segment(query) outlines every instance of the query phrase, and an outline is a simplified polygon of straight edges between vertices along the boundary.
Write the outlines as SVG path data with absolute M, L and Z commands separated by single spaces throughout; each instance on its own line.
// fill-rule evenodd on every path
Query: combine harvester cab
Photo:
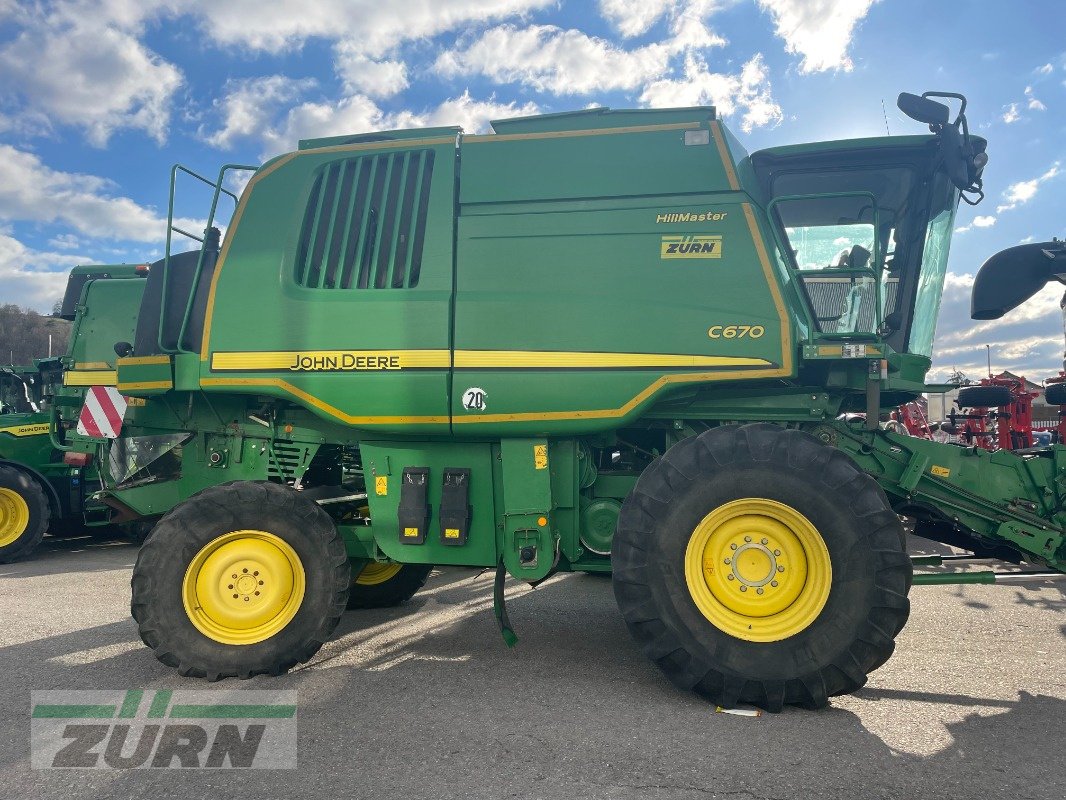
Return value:
M 187 675 L 216 678 L 278 673 L 312 657 L 348 606 L 396 604 L 417 592 L 433 564 L 496 568 L 496 613 L 507 641 L 515 641 L 503 607 L 505 576 L 535 584 L 560 570 L 613 571 L 614 593 L 631 632 L 672 681 L 720 704 L 824 706 L 831 695 L 855 690 L 889 655 L 908 614 L 912 568 L 897 511 L 945 521 L 969 543 L 984 537 L 1059 566 L 1061 539 L 1056 474 L 1010 453 L 978 453 L 881 431 L 878 417 L 924 392 L 959 193 L 980 199 L 985 141 L 968 134 L 961 95 L 957 117 L 930 96 L 900 95 L 900 108 L 931 129 L 924 135 L 819 143 L 746 153 L 709 108 L 628 111 L 594 110 L 493 122 L 492 134 L 469 136 L 452 127 L 314 139 L 254 170 L 222 239 L 214 225 L 229 165 L 213 181 L 175 166 L 170 197 L 181 175 L 215 187 L 207 228 L 195 250 L 167 254 L 150 272 L 134 338 L 117 342 L 117 389 L 145 404 L 128 407 L 118 438 L 71 437 L 72 447 L 100 454 L 105 502 L 129 516 L 162 517 L 142 549 L 133 576 L 133 614 L 155 655 Z
M 38 360 L 32 368 L 0 368 L 0 387 L 4 392 L 4 405 L 15 412 L 0 414 L 0 562 L 31 556 L 46 532 L 56 535 L 73 533 L 110 523 L 111 509 L 88 498 L 101 487 L 95 465 L 86 453 L 66 453 L 65 432 L 75 423 L 86 386 L 115 384 L 115 354 L 106 339 L 131 335 L 144 285 L 144 268 L 125 264 L 76 267 L 70 275 L 60 315 L 73 323 L 68 350 L 65 356 Z M 9 390 L 17 401 L 10 405 Z

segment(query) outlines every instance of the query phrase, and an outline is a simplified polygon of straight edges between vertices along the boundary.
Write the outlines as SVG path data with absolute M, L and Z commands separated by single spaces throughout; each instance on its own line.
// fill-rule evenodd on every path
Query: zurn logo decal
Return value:
M 722 235 L 671 235 L 661 237 L 661 259 L 682 258 L 721 258 L 722 242 Z
M 101 691 L 31 691 L 31 762 L 34 769 L 292 769 L 296 767 L 297 725 L 296 691 L 196 690 L 133 690 Z

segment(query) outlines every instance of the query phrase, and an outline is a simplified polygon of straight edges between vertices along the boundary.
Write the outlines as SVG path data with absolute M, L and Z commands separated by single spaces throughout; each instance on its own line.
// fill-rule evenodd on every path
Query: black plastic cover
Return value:
M 402 474 L 399 509 L 398 507 L 399 539 L 402 544 L 419 545 L 425 542 L 428 526 L 430 511 L 427 498 L 429 467 L 405 467 Z
M 442 496 L 440 511 L 440 526 L 441 542 L 446 545 L 458 546 L 465 545 L 468 535 L 471 512 L 469 502 L 469 487 L 471 470 L 467 468 L 445 468 L 443 476 Z

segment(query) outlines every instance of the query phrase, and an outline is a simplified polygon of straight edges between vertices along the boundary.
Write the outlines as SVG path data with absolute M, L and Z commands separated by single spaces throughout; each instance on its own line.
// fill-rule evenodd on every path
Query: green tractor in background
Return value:
M 132 611 L 146 645 L 184 675 L 209 678 L 278 674 L 310 658 L 329 637 L 350 598 L 362 597 L 369 569 L 388 604 L 411 596 L 432 564 L 496 568 L 496 615 L 510 644 L 515 640 L 503 607 L 505 577 L 536 584 L 557 571 L 611 572 L 618 605 L 633 636 L 673 682 L 720 704 L 825 706 L 831 696 L 856 690 L 889 656 L 908 615 L 911 583 L 973 579 L 969 574 L 914 576 L 899 515 L 938 521 L 975 548 L 990 541 L 1059 573 L 1066 569 L 1066 447 L 1026 455 L 980 452 L 881 431 L 878 416 L 924 392 L 957 204 L 980 201 L 986 142 L 968 132 L 961 95 L 900 96 L 900 109 L 931 128 L 928 134 L 805 144 L 747 153 L 708 108 L 625 111 L 605 109 L 496 121 L 486 136 L 439 128 L 314 139 L 254 170 L 221 242 L 214 220 L 229 165 L 213 181 L 215 196 L 199 248 L 167 255 L 150 270 L 134 337 L 116 342 L 118 390 L 145 403 L 128 409 L 118 438 L 69 437 L 71 448 L 100 455 L 103 501 L 130 517 L 164 515 L 140 551 L 132 580 Z M 956 119 L 935 96 L 959 101 Z
M 87 454 L 65 454 L 51 434 L 53 418 L 74 424 L 87 385 L 115 384 L 115 354 L 105 341 L 114 336 L 129 336 L 134 326 L 145 281 L 145 268 L 125 265 L 78 266 L 71 272 L 60 315 L 73 322 L 67 355 L 61 357 L 37 360 L 33 367 L 0 367 L 0 563 L 31 555 L 46 532 L 56 535 L 75 533 L 108 525 L 112 516 L 110 508 L 89 498 L 101 487 L 97 471 Z

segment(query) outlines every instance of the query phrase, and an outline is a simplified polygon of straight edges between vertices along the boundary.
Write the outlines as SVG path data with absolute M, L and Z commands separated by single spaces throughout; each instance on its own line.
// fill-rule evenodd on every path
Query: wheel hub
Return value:
M 298 556 L 289 544 L 279 537 L 264 531 L 242 530 L 223 535 L 204 546 L 190 563 L 183 582 L 183 599 L 186 611 L 194 626 L 208 637 L 225 644 L 249 644 L 264 640 L 277 633 L 291 621 L 300 607 L 305 589 L 303 568 Z
M 0 488 L 0 547 L 6 546 L 16 541 L 25 531 L 29 524 L 30 516 L 29 507 L 25 500 L 17 491 L 7 488 Z
M 787 505 L 762 498 L 731 501 L 708 514 L 695 529 L 686 551 L 686 579 L 691 597 L 700 611 L 710 622 L 731 635 L 754 641 L 773 641 L 794 635 L 808 626 L 818 615 L 827 599 L 831 580 L 831 566 L 827 548 L 814 526 L 801 514 Z

